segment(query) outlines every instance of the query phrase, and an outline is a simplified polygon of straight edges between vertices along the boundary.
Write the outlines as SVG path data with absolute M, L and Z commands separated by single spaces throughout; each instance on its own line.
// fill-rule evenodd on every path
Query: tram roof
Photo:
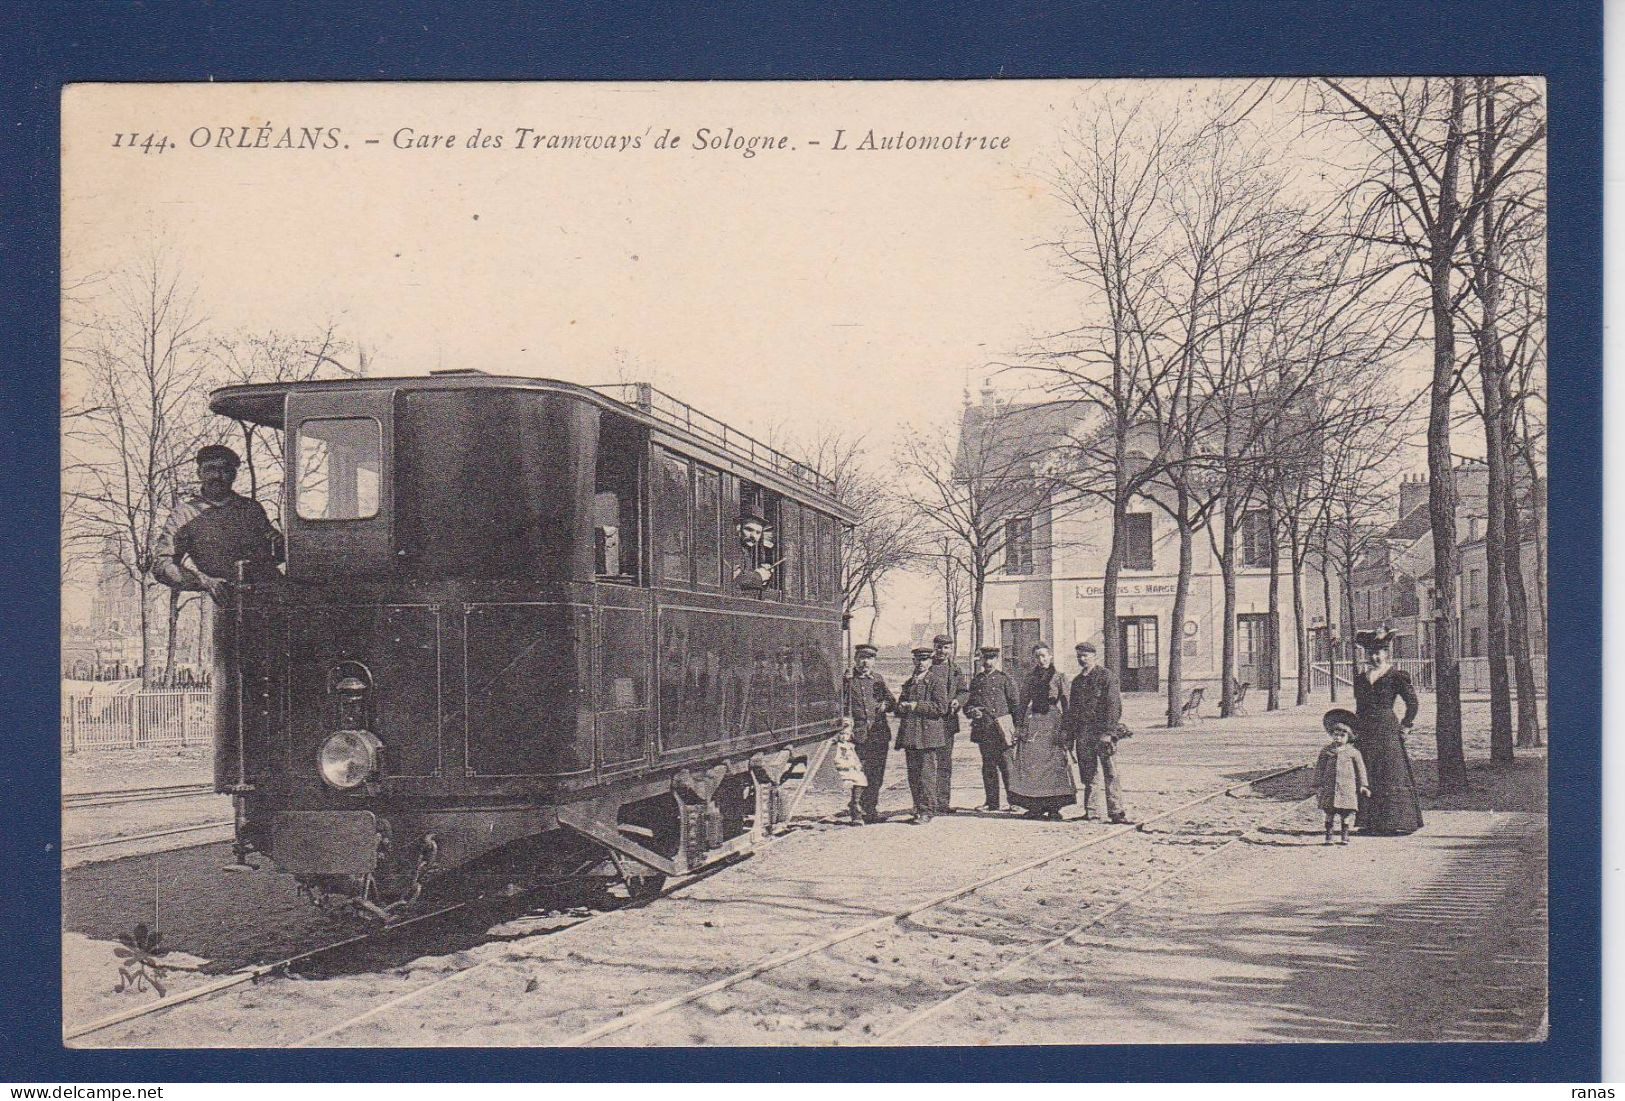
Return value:
M 857 518 L 834 498 L 834 479 L 646 383 L 587 386 L 552 379 L 494 375 L 475 370 L 432 372 L 426 376 L 379 377 L 243 384 L 218 388 L 211 393 L 209 407 L 217 414 L 277 429 L 284 428 L 285 397 L 291 392 L 395 391 L 461 389 L 529 390 L 566 394 L 637 421 L 675 440 L 699 457 L 721 458 L 751 477 L 818 506 L 850 524 Z

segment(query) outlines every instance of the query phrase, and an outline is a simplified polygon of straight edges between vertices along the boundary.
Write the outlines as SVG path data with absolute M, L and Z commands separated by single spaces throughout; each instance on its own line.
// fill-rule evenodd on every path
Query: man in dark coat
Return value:
M 861 644 L 854 649 L 854 669 L 848 684 L 848 714 L 853 724 L 852 737 L 868 783 L 862 789 L 854 787 L 850 812 L 855 825 L 879 822 L 878 800 L 885 775 L 892 734 L 887 714 L 896 712 L 897 699 L 883 677 L 874 668 L 877 651 L 873 645 Z
M 952 699 L 947 692 L 947 679 L 934 671 L 932 664 L 933 649 L 928 646 L 914 649 L 914 672 L 902 687 L 896 711 L 900 718 L 896 745 L 905 751 L 914 812 L 913 821 L 918 824 L 928 823 L 937 809 L 938 787 L 936 765 L 948 740 L 945 721 L 951 710 Z
M 997 666 L 1001 654 L 998 647 L 985 646 L 980 651 L 980 669 L 971 681 L 964 713 L 972 721 L 971 738 L 977 744 L 981 757 L 985 802 L 978 810 L 995 811 L 1001 809 L 1001 790 L 1008 791 L 1009 771 L 1005 733 L 999 721 L 1001 717 L 1010 717 L 1019 711 L 1019 692 L 1012 678 Z
M 196 455 L 199 490 L 181 501 L 167 517 L 155 543 L 152 573 L 159 581 L 180 592 L 205 592 L 212 626 L 214 725 L 217 748 L 236 736 L 240 702 L 237 680 L 237 629 L 234 614 L 225 607 L 231 603 L 239 563 L 243 563 L 243 580 L 250 582 L 276 576 L 276 565 L 283 560 L 282 538 L 258 502 L 235 492 L 232 487 L 241 461 L 234 451 L 219 444 L 202 447 Z M 233 778 L 225 771 L 228 754 L 216 752 L 216 781 L 229 783 Z
M 1115 675 L 1097 661 L 1096 650 L 1092 643 L 1082 642 L 1076 648 L 1080 672 L 1072 683 L 1065 721 L 1070 730 L 1084 788 L 1084 819 L 1093 818 L 1096 805 L 1093 795 L 1097 771 L 1104 780 L 1106 809 L 1111 822 L 1118 823 L 1129 821 L 1121 793 L 1119 771 L 1115 760 L 1122 708 L 1119 687 Z
M 950 635 L 940 634 L 933 638 L 932 673 L 943 680 L 945 690 L 951 702 L 949 712 L 944 720 L 946 743 L 940 752 L 937 765 L 937 792 L 935 807 L 939 813 L 950 814 L 954 812 L 951 803 L 951 784 L 954 744 L 960 728 L 959 714 L 968 699 L 968 683 L 953 657 L 953 639 Z

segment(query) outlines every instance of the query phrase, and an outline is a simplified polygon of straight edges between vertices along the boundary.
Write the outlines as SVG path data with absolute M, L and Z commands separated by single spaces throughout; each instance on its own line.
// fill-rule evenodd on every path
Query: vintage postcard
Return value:
M 1356 79 L 662 83 L 73 84 L 62 98 L 62 1039 L 71 1048 L 1217 1044 L 1540 1041 L 1547 1036 L 1547 88 L 1540 77 L 1434 76 Z

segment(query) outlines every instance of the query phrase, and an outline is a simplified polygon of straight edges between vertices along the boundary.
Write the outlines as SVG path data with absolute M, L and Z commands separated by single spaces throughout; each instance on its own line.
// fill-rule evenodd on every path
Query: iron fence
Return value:
M 209 744 L 213 733 L 212 692 L 207 689 L 149 690 L 120 694 L 64 693 L 61 706 L 62 749 L 64 754 L 93 751 L 173 748 Z

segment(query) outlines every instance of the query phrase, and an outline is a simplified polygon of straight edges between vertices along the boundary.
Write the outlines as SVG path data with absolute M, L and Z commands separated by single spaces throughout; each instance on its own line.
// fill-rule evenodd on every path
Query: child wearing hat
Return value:
M 1332 844 L 1334 819 L 1340 820 L 1341 844 L 1348 844 L 1349 815 L 1358 810 L 1359 796 L 1370 796 L 1366 766 L 1360 751 L 1350 743 L 1357 721 L 1355 714 L 1344 709 L 1333 709 L 1323 716 L 1323 725 L 1332 742 L 1323 749 L 1317 762 L 1316 777 L 1319 804 L 1325 816 L 1325 845 Z

